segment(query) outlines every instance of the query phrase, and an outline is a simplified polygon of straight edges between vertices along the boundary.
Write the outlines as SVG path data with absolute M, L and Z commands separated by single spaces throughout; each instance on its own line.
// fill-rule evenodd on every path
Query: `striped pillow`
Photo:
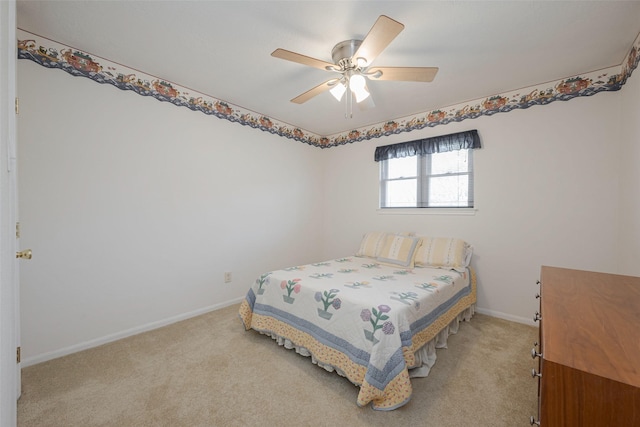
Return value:
M 402 232 L 398 233 L 380 232 L 367 232 L 363 237 L 359 248 L 355 255 L 356 256 L 363 256 L 375 258 L 379 255 L 381 248 L 384 243 L 386 235 L 392 234 L 390 235 L 396 234 L 410 236 L 416 234 L 413 232 Z
M 409 268 L 414 268 L 414 259 L 417 247 L 420 245 L 421 239 L 417 237 L 412 237 L 393 234 L 388 234 L 385 238 L 378 257 L 376 258 L 378 262 Z
M 469 265 L 473 248 L 463 240 L 455 238 L 429 237 L 422 237 L 422 244 L 418 249 L 415 258 L 415 266 L 430 267 L 451 269 L 463 272 Z

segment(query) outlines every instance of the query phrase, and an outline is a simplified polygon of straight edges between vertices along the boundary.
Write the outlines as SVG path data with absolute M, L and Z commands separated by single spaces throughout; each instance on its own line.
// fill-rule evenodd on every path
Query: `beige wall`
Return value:
M 316 148 L 125 91 L 22 60 L 18 64 L 21 111 L 19 119 L 20 204 L 23 246 L 33 248 L 34 258 L 22 267 L 22 329 L 23 359 L 28 364 L 239 301 L 257 275 L 265 271 L 318 260 L 322 256 L 321 150 Z M 224 271 L 232 271 L 233 282 L 224 284 Z
M 22 270 L 22 336 L 25 365 L 41 361 L 239 301 L 260 272 L 354 253 L 364 232 L 371 230 L 412 230 L 421 234 L 462 237 L 475 247 L 473 264 L 478 274 L 480 312 L 529 323 L 535 308 L 536 281 L 542 264 L 611 272 L 637 272 L 639 197 L 623 198 L 624 193 L 638 194 L 638 134 L 638 76 L 620 91 L 601 94 L 323 150 L 79 78 L 26 61 L 18 61 L 21 113 L 19 119 L 20 204 L 24 247 L 32 247 L 35 256 Z M 378 165 L 372 160 L 375 146 L 478 128 L 484 147 L 476 153 L 476 215 L 392 215 L 378 213 Z M 223 283 L 223 272 L 233 271 L 233 283 Z
M 372 230 L 398 230 L 415 231 L 423 235 L 461 237 L 475 247 L 473 263 L 478 276 L 478 306 L 480 311 L 512 320 L 530 322 L 538 304 L 533 297 L 537 290 L 536 282 L 541 264 L 616 273 L 618 266 L 618 227 L 620 124 L 619 113 L 621 92 L 609 92 L 586 97 L 451 124 L 367 142 L 326 150 L 325 191 L 327 202 L 325 213 L 325 257 L 353 252 L 364 232 Z M 375 146 L 477 128 L 484 147 L 474 153 L 476 214 L 471 216 L 453 215 L 390 215 L 378 213 L 378 166 L 373 159 Z M 607 141 L 607 148 L 603 149 L 603 141 Z

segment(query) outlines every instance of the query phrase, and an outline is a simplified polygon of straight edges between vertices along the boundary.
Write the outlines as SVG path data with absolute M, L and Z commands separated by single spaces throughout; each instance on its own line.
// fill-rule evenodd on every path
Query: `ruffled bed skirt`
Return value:
M 436 349 L 447 348 L 447 343 L 449 335 L 458 333 L 460 321 L 470 321 L 475 312 L 475 303 L 464 310 L 432 339 L 415 352 L 416 365 L 409 368 L 409 375 L 411 378 L 428 376 L 436 361 Z M 277 343 L 285 348 L 294 350 L 299 354 L 306 357 L 311 357 L 312 362 L 330 372 L 335 372 L 344 377 L 347 377 L 342 370 L 337 367 L 326 364 L 317 360 L 314 355 L 305 348 L 294 344 L 289 339 L 279 336 L 274 333 L 260 332 L 273 338 Z

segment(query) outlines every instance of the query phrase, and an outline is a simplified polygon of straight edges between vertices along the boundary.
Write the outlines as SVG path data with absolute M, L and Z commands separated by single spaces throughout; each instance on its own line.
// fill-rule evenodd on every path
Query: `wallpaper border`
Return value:
M 622 88 L 640 61 L 640 33 L 636 38 L 623 63 L 619 65 L 525 88 L 493 95 L 483 99 L 478 99 L 392 120 L 387 122 L 326 136 L 318 135 L 272 118 L 127 67 L 31 33 L 18 28 L 17 35 L 18 58 L 31 60 L 47 68 L 57 68 L 75 76 L 85 77 L 102 84 L 110 84 L 122 90 L 131 90 L 143 96 L 150 96 L 156 99 L 263 131 L 321 148 L 326 148 L 440 125 L 527 108 L 536 105 L 545 105 L 555 101 L 564 101 L 605 91 L 616 91 Z

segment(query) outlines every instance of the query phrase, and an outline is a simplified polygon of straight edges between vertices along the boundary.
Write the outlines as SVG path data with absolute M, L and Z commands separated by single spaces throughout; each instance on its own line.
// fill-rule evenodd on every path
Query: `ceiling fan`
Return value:
M 363 40 L 345 40 L 335 45 L 332 50 L 332 63 L 283 49 L 279 48 L 272 52 L 271 56 L 305 65 L 340 74 L 336 77 L 328 80 L 292 99 L 291 102 L 301 104 L 326 91 L 330 91 L 339 102 L 346 92 L 352 94 L 358 104 L 368 98 L 370 94 L 366 85 L 366 79 L 381 80 L 431 82 L 438 71 L 438 67 L 370 67 L 374 60 L 397 36 L 404 29 L 404 25 L 382 14 L 370 30 Z M 352 97 L 348 95 L 346 100 L 347 110 L 351 111 Z

